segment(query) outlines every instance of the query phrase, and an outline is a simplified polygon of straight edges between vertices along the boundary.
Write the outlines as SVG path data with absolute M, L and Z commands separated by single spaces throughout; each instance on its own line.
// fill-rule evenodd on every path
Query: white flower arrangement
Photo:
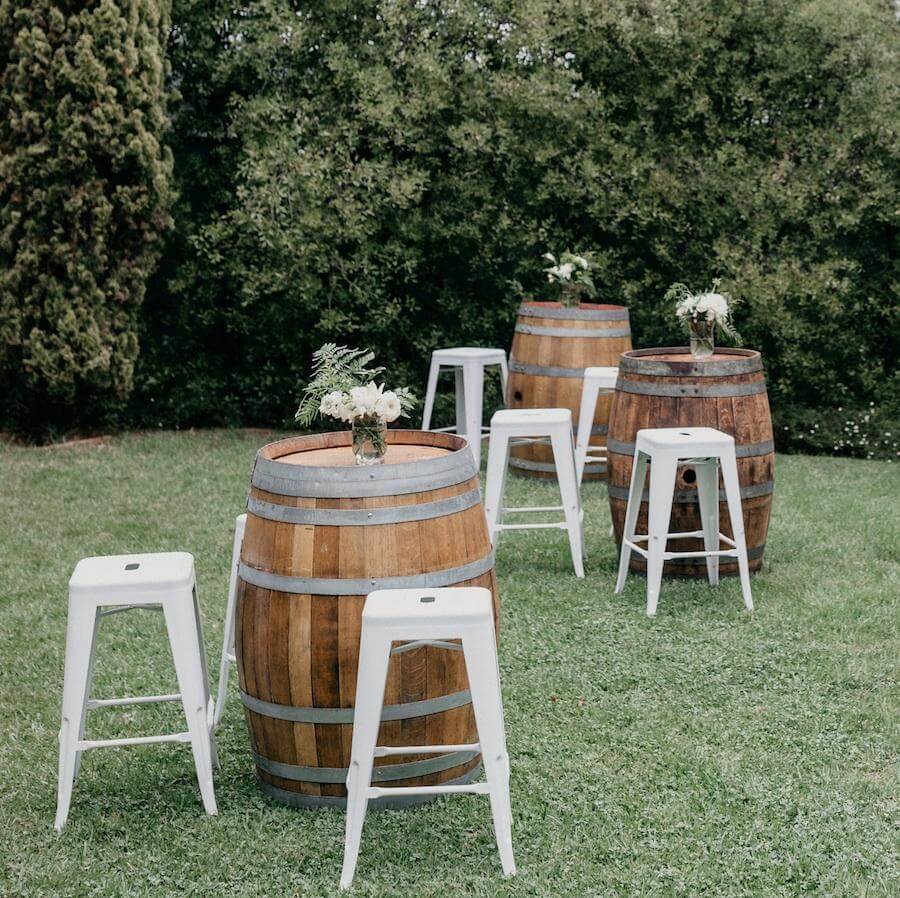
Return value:
M 375 379 L 384 372 L 384 367 L 368 367 L 375 354 L 363 350 L 351 349 L 331 343 L 324 345 L 313 354 L 313 376 L 305 388 L 304 395 L 295 417 L 302 425 L 309 426 L 317 414 L 352 424 L 392 423 L 402 416 L 406 416 L 416 403 L 414 395 L 406 388 L 387 390 L 384 383 L 376 384 Z
M 665 299 L 676 303 L 675 313 L 677 318 L 687 325 L 690 332 L 695 333 L 699 327 L 708 330 L 717 325 L 736 342 L 740 342 L 740 336 L 732 323 L 732 311 L 739 302 L 726 294 L 715 292 L 719 282 L 715 280 L 710 291 L 694 293 L 684 284 L 678 283 L 671 286 L 665 295 Z
M 579 255 L 569 252 L 561 253 L 558 260 L 553 254 L 548 252 L 542 258 L 551 262 L 551 266 L 544 269 L 548 282 L 559 286 L 562 302 L 568 306 L 596 296 L 596 288 L 591 273 L 593 262 L 590 254 Z

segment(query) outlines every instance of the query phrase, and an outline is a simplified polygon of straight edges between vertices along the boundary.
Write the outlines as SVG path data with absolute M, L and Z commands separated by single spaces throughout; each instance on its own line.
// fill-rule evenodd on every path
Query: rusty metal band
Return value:
M 281 789 L 259 778 L 258 784 L 262 792 L 272 799 L 281 803 L 295 808 L 307 810 L 330 808 L 344 809 L 346 805 L 346 798 L 333 796 L 317 796 Z M 396 797 L 384 796 L 368 800 L 368 808 L 376 810 L 389 808 L 394 809 L 406 808 L 431 802 L 438 796 L 434 795 L 417 795 L 401 794 Z M 479 779 L 482 773 L 482 765 L 478 764 L 471 770 L 461 776 L 448 781 L 441 785 L 464 785 Z
M 469 509 L 481 501 L 478 487 L 450 498 L 416 505 L 406 505 L 367 509 L 330 509 L 302 508 L 266 502 L 250 496 L 247 506 L 248 511 L 258 517 L 278 522 L 319 526 L 367 526 L 393 524 L 416 521 L 448 516 Z
M 773 493 L 774 489 L 774 481 L 766 481 L 761 483 L 740 487 L 740 496 L 742 500 L 755 498 Z M 692 490 L 676 490 L 673 494 L 673 502 L 677 504 L 690 504 L 699 503 L 697 489 Z M 629 488 L 612 485 L 608 485 L 608 493 L 611 498 L 627 501 L 629 496 Z M 642 493 L 641 502 L 649 501 L 649 492 L 646 488 Z M 719 502 L 726 502 L 725 490 L 719 489 Z
M 494 565 L 494 553 L 492 549 L 486 556 L 461 566 L 413 575 L 390 577 L 358 579 L 297 577 L 278 574 L 249 567 L 242 561 L 239 565 L 239 576 L 244 581 L 258 587 L 284 593 L 319 595 L 366 595 L 374 590 L 385 589 L 438 588 L 450 586 L 479 577 L 492 569 Z
M 509 461 L 509 465 L 514 468 L 531 471 L 546 473 L 555 473 L 556 469 L 555 464 L 551 462 L 542 462 L 519 458 L 510 456 Z M 584 474 L 597 474 L 606 472 L 606 465 L 602 463 L 586 463 L 584 470 Z
M 750 352 L 725 348 L 715 350 L 717 354 L 734 356 L 726 361 L 695 361 L 686 347 L 662 347 L 652 349 L 627 351 L 621 355 L 619 361 L 619 372 L 667 377 L 716 377 L 754 373 L 764 370 L 761 355 L 755 351 Z M 654 361 L 652 357 L 660 355 L 684 355 L 685 362 Z
M 329 724 L 352 724 L 354 720 L 354 708 L 300 707 L 269 702 L 240 691 L 241 701 L 247 709 L 265 717 L 300 723 Z M 425 700 L 383 706 L 381 721 L 394 721 L 421 717 L 458 708 L 471 702 L 471 694 L 468 689 Z
M 510 359 L 509 364 L 509 371 L 512 373 L 518 373 L 537 376 L 552 377 L 559 377 L 584 379 L 584 368 L 570 368 L 564 367 L 536 365 L 520 362 L 514 359 Z
M 620 328 L 565 328 L 545 327 L 518 323 L 515 327 L 515 332 L 529 335 L 587 339 L 631 337 L 630 327 Z
M 375 784 L 428 775 L 441 772 L 467 763 L 475 759 L 480 752 L 474 751 L 459 751 L 430 757 L 424 760 L 414 761 L 373 767 L 371 782 Z M 253 751 L 253 757 L 257 766 L 267 773 L 287 780 L 334 784 L 345 784 L 347 779 L 348 768 L 313 767 L 295 765 L 271 760 Z
M 544 308 L 525 304 L 519 307 L 518 317 L 531 317 L 562 320 L 580 320 L 584 321 L 613 320 L 629 320 L 629 314 L 628 309 L 624 307 L 619 307 L 612 309 Z
M 682 398 L 723 398 L 756 395 L 767 393 L 765 380 L 747 383 L 675 384 L 663 383 L 656 381 L 638 382 L 629 380 L 620 375 L 616 387 L 616 392 L 652 396 Z
M 742 444 L 735 444 L 736 457 L 740 458 L 764 456 L 774 452 L 774 441 L 765 441 L 760 443 Z M 625 442 L 610 438 L 607 442 L 607 451 L 633 457 L 635 450 L 635 442 Z

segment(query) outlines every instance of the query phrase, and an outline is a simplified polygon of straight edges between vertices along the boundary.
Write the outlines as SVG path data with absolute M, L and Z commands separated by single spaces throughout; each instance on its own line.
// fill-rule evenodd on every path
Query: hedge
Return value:
M 371 347 L 392 371 L 391 381 L 421 388 L 432 348 L 467 343 L 508 346 L 518 302 L 544 293 L 541 253 L 569 249 L 595 251 L 602 297 L 629 306 L 636 346 L 685 342 L 662 296 L 674 280 L 701 287 L 715 279 L 743 301 L 736 320 L 746 343 L 764 352 L 780 447 L 870 453 L 872 441 L 899 427 L 897 210 L 900 197 L 896 20 L 885 0 L 509 0 L 505 2 L 352 0 L 303 3 L 267 0 L 238 7 L 215 0 L 175 0 L 169 54 L 181 102 L 173 108 L 172 145 L 178 191 L 176 225 L 140 316 L 141 349 L 130 420 L 141 425 L 280 424 L 290 418 L 314 348 L 328 340 Z
M 171 151 L 165 145 L 165 45 L 170 29 L 170 3 L 157 0 L 66 2 L 62 0 L 0 1 L 0 403 L 0 420 L 26 433 L 44 435 L 69 428 L 113 423 L 132 391 L 134 364 L 138 354 L 138 313 L 148 277 L 156 265 L 171 198 Z

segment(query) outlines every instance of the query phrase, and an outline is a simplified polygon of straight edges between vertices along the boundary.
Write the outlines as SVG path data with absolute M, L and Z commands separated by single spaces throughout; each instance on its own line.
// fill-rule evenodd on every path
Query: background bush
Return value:
M 509 346 L 517 303 L 544 290 L 540 256 L 546 249 L 595 249 L 603 299 L 629 306 L 636 346 L 685 342 L 661 296 L 676 279 L 703 288 L 714 276 L 744 301 L 737 318 L 746 343 L 764 352 L 780 446 L 869 453 L 870 449 L 842 440 L 849 417 L 871 409 L 872 440 L 894 427 L 900 405 L 897 360 L 898 67 L 896 19 L 888 0 L 511 0 L 507 2 L 350 0 L 300 3 L 272 0 L 242 4 L 175 0 L 170 57 L 181 102 L 172 112 L 178 190 L 175 229 L 141 315 L 141 351 L 131 415 L 145 425 L 276 424 L 291 416 L 313 349 L 327 340 L 370 346 L 392 370 L 392 381 L 422 388 L 430 351 L 437 346 L 470 343 Z
M 109 424 L 130 395 L 138 348 L 137 315 L 148 277 L 157 262 L 161 234 L 169 223 L 171 152 L 162 144 L 165 134 L 165 47 L 170 28 L 170 3 L 153 0 L 66 2 L 59 0 L 1 0 L 0 5 L 0 397 L 0 420 L 27 432 L 43 433 L 83 425 Z

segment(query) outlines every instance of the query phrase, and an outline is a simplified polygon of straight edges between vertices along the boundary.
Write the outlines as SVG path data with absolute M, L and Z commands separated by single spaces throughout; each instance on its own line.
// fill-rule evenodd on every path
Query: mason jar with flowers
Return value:
M 404 416 L 415 406 L 416 400 L 407 387 L 389 391 L 383 382 L 379 384 L 374 381 L 385 370 L 382 366 L 368 367 L 375 354 L 365 350 L 353 349 L 330 343 L 324 345 L 313 354 L 313 374 L 306 388 L 295 418 L 302 426 L 309 426 L 318 414 L 351 424 L 352 433 L 352 448 L 357 465 L 382 464 L 387 450 L 387 425 Z
M 596 298 L 597 290 L 592 276 L 593 256 L 589 253 L 578 254 L 566 251 L 560 254 L 559 258 L 549 252 L 544 254 L 543 258 L 552 264 L 543 270 L 547 276 L 548 282 L 557 288 L 559 301 L 566 307 L 572 307 Z
M 704 292 L 694 293 L 686 285 L 679 283 L 672 285 L 665 295 L 665 300 L 675 302 L 676 317 L 686 325 L 689 334 L 691 355 L 695 358 L 707 358 L 715 352 L 715 332 L 716 326 L 736 343 L 740 343 L 741 337 L 732 324 L 732 312 L 738 301 L 725 294 L 717 292 L 718 281 L 714 281 L 711 289 Z

